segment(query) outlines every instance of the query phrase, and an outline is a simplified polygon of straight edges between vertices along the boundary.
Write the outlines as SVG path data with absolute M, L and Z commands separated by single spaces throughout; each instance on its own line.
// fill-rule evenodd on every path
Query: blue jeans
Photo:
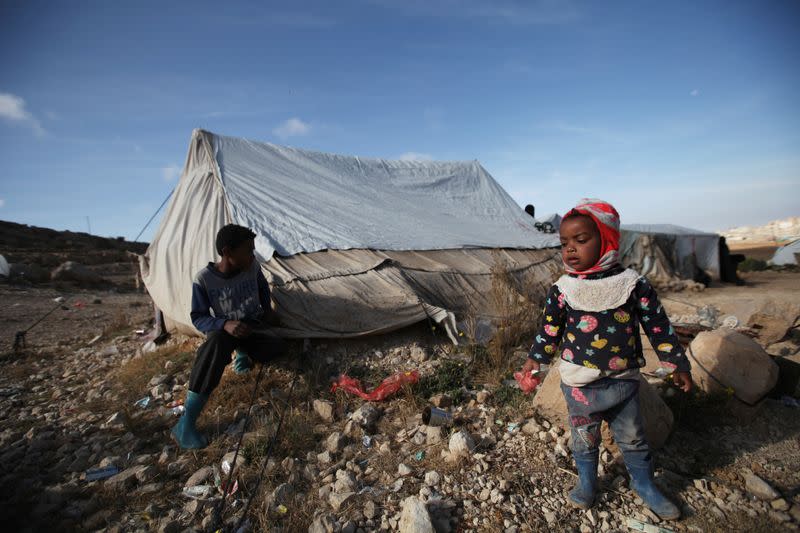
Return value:
M 640 410 L 639 395 L 639 381 L 608 378 L 604 378 L 581 387 L 571 387 L 561 383 L 561 388 L 567 403 L 572 436 L 571 448 L 576 459 L 590 460 L 596 458 L 601 440 L 601 424 L 603 420 L 607 422 L 626 461 L 632 460 L 638 463 L 650 460 L 650 454 L 644 431 Z

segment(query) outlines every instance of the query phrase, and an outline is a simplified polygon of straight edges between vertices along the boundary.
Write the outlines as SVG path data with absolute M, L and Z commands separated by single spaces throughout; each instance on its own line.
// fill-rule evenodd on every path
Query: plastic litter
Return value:
M 519 423 L 513 422 L 515 423 L 508 423 L 507 426 L 507 430 L 509 433 L 513 433 L 519 431 L 520 427 Z
M 277 513 L 281 515 L 285 515 L 288 511 L 288 509 L 285 505 L 281 504 L 282 505 L 278 505 L 276 509 Z
M 364 435 L 362 438 L 362 443 L 365 448 L 371 448 L 372 446 L 372 437 L 368 435 Z
M 334 392 L 338 389 L 342 389 L 369 401 L 381 401 L 391 396 L 401 389 L 405 385 L 409 385 L 417 383 L 419 379 L 419 373 L 416 370 L 412 371 L 400 372 L 384 379 L 377 387 L 370 392 L 366 392 L 361 384 L 360 380 L 342 374 L 336 382 L 332 386 L 331 391 Z
M 177 417 L 182 415 L 185 409 L 183 405 L 179 405 L 170 409 L 170 412 L 172 415 Z
M 120 472 L 119 468 L 115 466 L 108 466 L 110 467 L 90 469 L 85 472 L 85 481 L 91 481 L 105 479 L 113 476 Z
M 797 399 L 793 397 L 787 395 L 783 395 L 785 396 L 782 396 L 781 400 L 784 406 L 796 408 L 800 407 L 800 400 Z
M 151 396 L 147 396 L 137 400 L 134 404 L 134 406 L 142 409 L 146 409 L 148 406 L 151 400 Z
M 652 524 L 645 523 L 635 519 L 631 518 L 626 518 L 626 523 L 627 527 L 634 531 L 640 531 L 646 533 L 674 533 L 674 531 L 669 529 L 660 527 Z
M 421 450 L 415 453 L 415 458 L 417 461 L 421 461 L 425 458 L 425 454 L 426 455 L 424 450 Z
M 422 419 L 423 423 L 429 426 L 435 426 L 448 427 L 453 424 L 453 414 L 445 410 L 430 406 L 427 406 L 422 413 Z
M 514 377 L 524 394 L 530 394 L 536 389 L 541 382 L 538 376 L 534 375 L 538 372 L 534 371 L 524 374 L 520 371 L 514 373 Z
M 208 499 L 215 491 L 215 487 L 211 485 L 207 484 L 199 485 L 191 487 L 184 487 L 182 493 L 185 496 L 190 498 L 199 500 L 204 499 Z

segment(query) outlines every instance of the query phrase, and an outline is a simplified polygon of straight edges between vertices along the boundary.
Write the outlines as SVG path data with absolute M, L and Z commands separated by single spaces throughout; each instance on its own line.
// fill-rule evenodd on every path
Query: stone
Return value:
M 425 484 L 431 487 L 437 486 L 441 482 L 441 477 L 439 473 L 435 471 L 430 471 L 425 474 L 424 479 Z
M 401 510 L 399 522 L 397 527 L 400 533 L 434 533 L 433 525 L 425 503 L 418 496 L 411 496 L 401 501 Z
M 770 504 L 772 508 L 778 511 L 788 511 L 790 508 L 788 502 L 783 498 L 774 499 Z
M 314 519 L 308 530 L 308 533 L 334 533 L 336 526 L 336 521 L 330 514 L 322 514 Z
M 413 344 L 410 348 L 410 356 L 413 361 L 420 363 L 424 362 L 428 359 L 429 355 L 426 349 L 417 344 Z
M 652 449 L 659 449 L 664 445 L 672 430 L 674 419 L 672 412 L 659 395 L 655 388 L 648 384 L 646 380 L 640 376 L 640 387 L 639 391 L 641 411 L 644 427 L 648 442 Z M 539 388 L 532 402 L 534 407 L 552 422 L 557 423 L 564 429 L 569 428 L 567 419 L 568 413 L 565 399 L 561 390 L 561 381 L 559 369 L 560 360 L 554 360 L 547 375 Z M 544 436 L 540 437 L 546 439 L 552 439 L 552 435 L 546 432 Z
M 399 475 L 404 477 L 409 475 L 413 473 L 413 471 L 410 467 L 403 463 L 398 464 L 398 473 Z
M 355 492 L 356 488 L 356 478 L 352 473 L 346 470 L 338 470 L 336 473 L 336 480 L 333 487 L 334 492 L 340 493 Z
M 778 366 L 757 342 L 742 333 L 726 328 L 716 330 L 700 332 L 691 343 L 691 351 L 693 355 L 692 368 L 692 379 L 698 388 L 708 393 L 722 393 L 731 388 L 735 397 L 748 404 L 754 404 L 766 395 L 777 383 L 779 371 Z
M 751 472 L 745 471 L 743 474 L 747 491 L 758 498 L 764 500 L 774 500 L 780 498 L 780 494 L 765 481 L 761 478 Z
M 535 419 L 531 418 L 523 424 L 521 429 L 523 433 L 534 436 L 537 436 L 541 430 L 541 426 L 537 423 Z
M 288 506 L 294 493 L 294 489 L 292 485 L 288 483 L 280 483 L 272 492 L 268 498 L 267 502 L 270 509 L 274 509 L 281 505 Z
M 326 441 L 326 450 L 332 454 L 339 453 L 344 447 L 346 443 L 346 438 L 339 432 L 332 432 Z
M 443 440 L 443 428 L 438 426 L 427 426 L 426 431 L 426 445 L 436 445 L 440 444 Z
M 327 464 L 331 462 L 332 460 L 331 453 L 327 450 L 320 453 L 316 456 L 318 461 L 323 464 Z
M 51 279 L 54 281 L 66 281 L 75 283 L 82 287 L 95 287 L 103 285 L 107 283 L 103 278 L 79 263 L 71 261 L 67 261 L 59 266 L 51 272 Z
M 363 512 L 364 516 L 367 520 L 371 520 L 375 518 L 378 514 L 377 506 L 372 500 L 368 500 L 364 505 Z
M 351 415 L 351 420 L 352 420 L 363 428 L 368 428 L 374 426 L 374 425 L 380 417 L 381 413 L 379 408 L 370 403 L 365 403 Z
M 332 422 L 334 419 L 334 407 L 332 402 L 327 401 L 323 400 L 315 399 L 313 403 L 313 408 L 315 412 L 323 421 L 328 422 Z
M 491 397 L 491 392 L 486 390 L 482 390 L 477 393 L 476 398 L 477 402 L 482 404 L 487 402 L 490 397 Z
M 337 512 L 355 496 L 355 492 L 343 492 L 345 493 L 332 492 L 329 496 L 329 503 L 333 510 Z
M 104 484 L 106 487 L 120 489 L 128 489 L 134 486 L 137 481 L 137 476 L 142 468 L 146 468 L 140 465 L 139 465 L 127 469 L 107 479 Z
M 449 450 L 454 457 L 469 457 L 475 449 L 475 442 L 469 433 L 465 429 L 460 429 L 451 436 L 449 442 Z
M 235 455 L 236 457 L 236 466 L 239 467 L 245 466 L 247 464 L 247 460 L 242 452 L 236 454 L 236 451 L 231 451 L 224 455 L 221 461 L 221 467 L 224 474 L 228 474 L 232 465 Z
M 213 476 L 213 467 L 209 466 L 206 466 L 199 469 L 191 475 L 184 485 L 184 487 L 192 487 L 203 484 L 209 479 Z

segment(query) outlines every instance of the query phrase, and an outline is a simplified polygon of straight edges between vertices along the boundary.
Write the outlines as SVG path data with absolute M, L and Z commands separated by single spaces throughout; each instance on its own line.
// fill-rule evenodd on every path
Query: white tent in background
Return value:
M 720 280 L 719 235 L 670 224 L 622 224 L 621 229 L 620 254 L 623 264 L 636 268 L 640 273 L 649 277 L 693 279 L 696 267 L 704 271 L 713 279 Z
M 5 277 L 7 277 L 6 278 L 10 276 L 10 268 L 9 264 L 5 258 L 4 256 L 0 255 L 0 276 Z
M 183 172 L 155 237 L 140 262 L 144 283 L 171 327 L 194 332 L 189 318 L 193 275 L 216 256 L 213 238 L 224 224 L 234 223 L 250 227 L 256 234 L 256 251 L 271 288 L 284 335 L 291 337 L 343 337 L 390 331 L 428 318 L 444 324 L 454 338 L 455 313 L 488 312 L 492 267 L 498 259 L 509 265 L 514 273 L 539 283 L 542 295 L 560 267 L 557 256 L 558 237 L 535 230 L 533 219 L 524 212 L 478 162 L 396 161 L 319 153 L 194 130 Z
M 800 264 L 800 244 L 800 238 L 783 246 L 777 250 L 769 262 L 775 265 L 796 265 Z

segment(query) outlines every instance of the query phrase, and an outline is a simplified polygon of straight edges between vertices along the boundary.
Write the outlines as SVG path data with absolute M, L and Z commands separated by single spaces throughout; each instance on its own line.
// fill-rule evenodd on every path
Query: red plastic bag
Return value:
M 538 386 L 541 382 L 541 380 L 530 372 L 524 374 L 520 371 L 514 373 L 514 379 L 518 382 L 521 389 L 525 394 L 529 394 L 533 392 Z
M 364 391 L 363 387 L 359 380 L 342 374 L 337 382 L 333 383 L 331 391 L 333 392 L 340 388 L 369 401 L 381 401 L 394 394 L 404 385 L 417 383 L 419 379 L 419 374 L 416 370 L 408 372 L 401 372 L 384 379 L 375 389 L 368 393 Z

